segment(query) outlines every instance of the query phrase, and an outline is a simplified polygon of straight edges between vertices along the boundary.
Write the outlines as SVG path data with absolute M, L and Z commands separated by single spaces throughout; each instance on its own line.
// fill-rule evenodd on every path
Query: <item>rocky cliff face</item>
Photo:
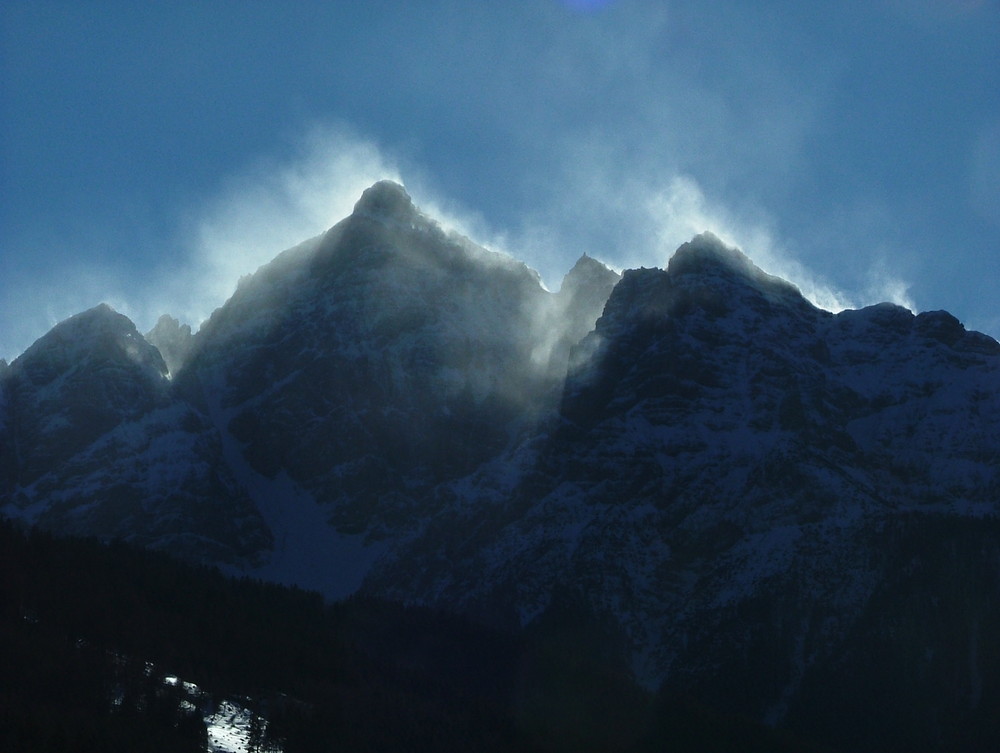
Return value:
M 581 614 L 624 652 L 636 676 L 766 720 L 790 724 L 861 749 L 884 733 L 932 748 L 962 728 L 990 738 L 991 710 L 1000 708 L 1000 657 L 988 644 L 1000 625 L 1000 345 L 939 311 L 917 315 L 888 304 L 834 314 L 813 307 L 793 286 L 758 269 L 743 255 L 707 233 L 680 247 L 666 268 L 615 272 L 584 256 L 552 295 L 524 265 L 447 232 L 417 209 L 401 186 L 380 182 L 364 193 L 349 218 L 243 279 L 234 295 L 190 340 L 177 323 L 163 319 L 145 340 L 125 318 L 102 306 L 61 324 L 0 374 L 0 510 L 56 530 L 130 538 L 196 558 L 242 564 L 256 573 L 344 594 L 356 590 L 464 613 L 494 624 L 521 625 Z M 837 722 L 844 714 L 858 722 L 855 738 Z
M 565 369 L 564 320 L 579 331 L 591 327 L 603 302 L 571 290 L 559 312 L 531 269 L 449 233 L 419 212 L 401 186 L 384 181 L 365 191 L 351 216 L 320 237 L 283 255 L 242 283 L 233 298 L 208 321 L 196 338 L 192 358 L 178 378 L 179 388 L 216 417 L 240 444 L 254 470 L 268 478 L 284 472 L 325 507 L 336 530 L 389 537 L 413 528 L 436 509 L 432 498 L 439 483 L 466 475 L 503 451 L 555 404 Z M 538 345 L 550 338 L 556 343 L 550 351 Z
M 4 511 L 56 531 L 123 539 L 167 549 L 181 556 L 228 561 L 254 560 L 269 540 L 268 531 L 221 461 L 219 435 L 200 413 L 171 395 L 161 354 L 140 335 L 128 319 L 103 304 L 59 324 L 13 363 L 2 383 L 7 405 L 4 450 L 5 485 L 0 494 Z
M 158 350 L 163 359 L 169 375 L 177 374 L 183 366 L 191 352 L 193 336 L 189 325 L 183 324 L 171 316 L 164 314 L 160 318 L 154 328 L 145 334 L 145 339 Z
M 402 186 L 383 181 L 366 190 L 350 216 L 323 235 L 287 251 L 240 283 L 235 293 L 196 334 L 167 315 L 143 339 L 128 319 L 103 305 L 59 325 L 15 362 L 3 379 L 5 411 L 2 502 L 7 512 L 62 531 L 127 537 L 176 550 L 175 536 L 191 534 L 187 555 L 205 559 L 273 559 L 269 545 L 277 531 L 286 550 L 294 550 L 302 529 L 329 526 L 333 540 L 314 542 L 313 550 L 339 546 L 337 535 L 361 536 L 363 544 L 409 535 L 440 509 L 439 486 L 499 457 L 533 430 L 557 405 L 571 345 L 592 327 L 619 275 L 585 256 L 569 274 L 559 294 L 548 293 L 528 267 L 446 231 L 416 208 Z M 310 571 L 328 563 L 321 554 L 304 565 Z M 303 518 L 290 523 L 288 510 L 297 503 Z M 281 577 L 294 580 L 302 573 L 281 571 Z
M 754 268 L 745 257 L 706 235 L 678 249 L 667 270 L 629 270 L 614 290 L 596 327 L 577 347 L 578 367 L 568 376 L 558 418 L 505 466 L 505 488 L 490 467 L 462 483 L 455 504 L 427 527 L 425 534 L 369 575 L 368 587 L 396 598 L 419 598 L 493 620 L 525 624 L 572 602 L 628 643 L 638 676 L 761 718 L 811 729 L 823 704 L 852 706 L 858 683 L 883 685 L 906 664 L 925 693 L 944 677 L 938 642 L 953 633 L 952 651 L 977 658 L 952 669 L 946 683 L 955 700 L 950 711 L 985 720 L 980 677 L 998 677 L 1000 663 L 983 655 L 969 625 L 998 624 L 997 521 L 1000 503 L 1000 345 L 939 312 L 917 315 L 887 304 L 836 315 L 812 307 L 793 287 Z M 866 713 L 867 735 L 897 724 L 913 694 L 900 693 L 885 717 Z M 943 727 L 925 719 L 912 725 L 913 739 L 945 740 Z M 943 583 L 961 581 L 960 596 L 937 594 Z M 976 552 L 970 577 L 958 551 Z M 825 708 L 830 733 L 837 739 L 833 712 Z M 942 602 L 957 598 L 951 621 Z M 899 639 L 902 624 L 915 633 Z

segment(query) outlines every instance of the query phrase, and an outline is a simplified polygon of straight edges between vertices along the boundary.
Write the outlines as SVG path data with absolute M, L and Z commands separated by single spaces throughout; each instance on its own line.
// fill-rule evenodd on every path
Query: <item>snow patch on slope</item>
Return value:
M 255 717 L 252 712 L 229 701 L 222 701 L 215 713 L 205 717 L 208 741 L 206 753 L 251 753 L 251 729 Z
M 387 544 L 366 541 L 363 534 L 351 535 L 339 533 L 330 525 L 327 511 L 306 491 L 297 484 L 283 471 L 271 479 L 254 470 L 243 454 L 244 446 L 225 429 L 236 411 L 223 409 L 216 404 L 211 409 L 216 426 L 222 427 L 223 454 L 234 475 L 256 505 L 274 537 L 274 549 L 263 565 L 251 569 L 239 571 L 265 580 L 316 591 L 331 599 L 342 599 L 357 591 L 374 562 L 387 550 Z

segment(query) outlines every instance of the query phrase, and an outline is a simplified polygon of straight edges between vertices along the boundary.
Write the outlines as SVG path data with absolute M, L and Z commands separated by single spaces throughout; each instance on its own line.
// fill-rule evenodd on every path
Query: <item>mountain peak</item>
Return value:
M 84 335 L 98 336 L 117 335 L 124 335 L 134 330 L 134 325 L 128 317 L 118 312 L 107 303 L 103 302 L 95 306 L 71 317 L 61 322 L 54 327 L 52 332 L 57 332 L 63 336 L 70 335 L 77 337 Z
M 106 303 L 102 303 L 60 322 L 31 346 L 14 363 L 21 364 L 42 361 L 57 371 L 65 370 L 92 358 L 126 358 L 140 367 L 162 376 L 167 369 L 158 351 L 145 340 L 128 317 L 116 311 Z
M 791 302 L 805 301 L 797 287 L 784 279 L 767 273 L 753 263 L 749 257 L 736 247 L 728 245 L 712 232 L 704 231 L 680 246 L 668 263 L 667 272 L 675 280 L 691 275 L 734 279 L 749 285 L 769 299 L 779 299 Z
M 584 253 L 564 277 L 559 291 L 571 292 L 583 286 L 590 285 L 607 286 L 608 295 L 612 286 L 620 279 L 620 275 L 605 264 Z
M 410 196 L 402 185 L 392 180 L 380 180 L 365 190 L 354 206 L 353 212 L 354 216 L 364 216 L 377 219 L 401 219 L 410 217 L 417 212 Z
M 154 328 L 145 334 L 146 340 L 158 349 L 171 375 L 176 374 L 183 365 L 191 350 L 193 338 L 190 326 L 182 323 L 168 314 L 163 314 L 158 320 Z
M 735 247 L 728 245 L 713 233 L 706 231 L 695 236 L 689 241 L 682 244 L 676 251 L 668 263 L 668 272 L 675 276 L 690 273 L 703 273 L 714 267 L 719 267 L 751 276 L 762 272 L 743 252 Z
M 568 274 L 577 274 L 583 272 L 596 272 L 603 275 L 610 271 L 615 274 L 612 269 L 602 262 L 584 253 L 577 261 Z

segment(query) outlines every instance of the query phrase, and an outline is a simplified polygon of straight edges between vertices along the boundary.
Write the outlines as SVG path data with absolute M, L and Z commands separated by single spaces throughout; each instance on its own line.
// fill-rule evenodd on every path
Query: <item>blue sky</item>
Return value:
M 765 270 L 793 279 L 817 303 L 834 308 L 892 299 L 917 310 L 948 309 L 968 326 L 1000 337 L 1000 5 L 996 0 L 871 0 L 867 2 L 572 0 L 365 2 L 3 2 L 0 11 L 0 356 L 10 360 L 61 319 L 105 300 L 146 330 L 166 311 L 195 326 L 232 292 L 238 279 L 292 244 L 317 234 L 347 214 L 363 187 L 384 176 L 403 180 L 418 204 L 485 244 L 533 265 L 552 289 L 582 252 L 619 266 L 663 266 L 677 245 L 706 228 L 739 245 Z

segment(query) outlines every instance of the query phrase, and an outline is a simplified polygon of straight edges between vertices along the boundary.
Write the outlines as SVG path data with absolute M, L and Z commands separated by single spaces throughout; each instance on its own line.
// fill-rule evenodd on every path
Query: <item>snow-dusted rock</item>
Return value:
M 255 560 L 252 572 L 342 596 L 355 590 L 434 605 L 498 624 L 524 625 L 562 608 L 587 616 L 626 648 L 636 675 L 765 719 L 844 739 L 836 720 L 885 677 L 908 677 L 889 714 L 866 721 L 874 731 L 938 697 L 935 714 L 919 712 L 914 735 L 945 735 L 943 718 L 985 719 L 989 704 L 1000 703 L 1000 657 L 986 647 L 1000 624 L 1000 343 L 966 329 L 946 312 L 913 313 L 888 303 L 834 315 L 811 305 L 794 286 L 757 268 L 740 252 L 706 233 L 681 246 L 665 268 L 616 272 L 584 256 L 553 295 L 525 265 L 448 232 L 417 209 L 401 185 L 382 181 L 364 192 L 351 216 L 249 275 L 191 340 L 176 322 L 161 319 L 146 341 L 125 318 L 102 306 L 60 324 L 0 374 L 0 503 L 3 511 L 59 530 L 122 537 L 218 561 Z
M 1000 346 L 940 313 L 918 315 L 888 304 L 836 315 L 814 308 L 793 286 L 754 267 L 746 257 L 706 234 L 681 247 L 666 270 L 628 270 L 607 301 L 603 316 L 578 348 L 577 367 L 566 381 L 559 419 L 505 466 L 516 474 L 501 494 L 494 465 L 453 486 L 457 502 L 430 523 L 423 536 L 380 564 L 368 579 L 369 589 L 391 597 L 427 602 L 499 622 L 529 623 L 557 602 L 582 604 L 602 624 L 616 625 L 631 646 L 636 674 L 651 684 L 670 683 L 771 721 L 787 721 L 814 699 L 816 678 L 858 650 L 857 635 L 898 583 L 902 543 L 927 538 L 939 527 L 949 530 L 948 548 L 970 546 L 968 558 L 987 570 L 1000 556 L 1000 541 L 985 544 L 1000 515 Z M 972 582 L 955 620 L 994 587 L 996 577 L 984 575 Z M 921 598 L 934 599 L 946 576 L 930 567 L 924 579 L 910 585 Z M 948 682 L 960 687 L 984 668 L 966 666 Z M 846 702 L 847 686 L 827 687 L 828 692 Z M 944 566 L 963 570 L 963 555 L 957 554 Z
M 183 557 L 212 561 L 241 561 L 256 557 L 269 543 L 269 534 L 256 511 L 223 464 L 218 433 L 201 415 L 170 393 L 165 364 L 158 350 L 142 337 L 128 318 L 103 304 L 60 323 L 11 364 L 8 376 L 3 380 L 7 419 L 4 445 L 4 485 L 0 492 L 0 508 L 4 513 L 64 533 L 124 539 L 171 551 Z
M 334 528 L 343 533 L 389 538 L 412 530 L 440 507 L 433 497 L 441 482 L 466 475 L 496 456 L 555 404 L 565 367 L 550 369 L 554 354 L 538 350 L 539 337 L 552 337 L 552 295 L 545 291 L 535 273 L 522 264 L 448 232 L 418 211 L 400 185 L 382 181 L 366 191 L 350 216 L 321 237 L 285 253 L 242 282 L 232 299 L 216 313 L 196 336 L 194 354 L 177 379 L 179 388 L 215 414 L 240 444 L 253 470 L 268 478 L 284 472 L 323 506 Z M 600 311 L 582 301 L 576 304 L 589 328 Z
M 164 361 L 170 375 L 176 374 L 183 366 L 191 351 L 193 336 L 189 325 L 181 323 L 170 315 L 164 314 L 159 319 L 153 329 L 146 333 L 145 340 L 158 349 Z

